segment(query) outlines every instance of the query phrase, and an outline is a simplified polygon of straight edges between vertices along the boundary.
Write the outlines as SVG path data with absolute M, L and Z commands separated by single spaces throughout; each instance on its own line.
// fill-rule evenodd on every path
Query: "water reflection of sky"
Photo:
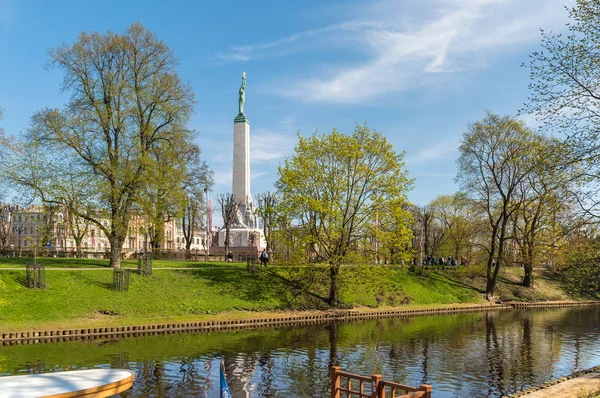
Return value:
M 600 307 L 582 308 L 523 311 L 511 311 L 381 320 L 291 328 L 204 334 L 188 334 L 121 339 L 108 342 L 77 342 L 0 348 L 0 375 L 41 372 L 94 367 L 128 367 L 136 371 L 134 389 L 121 395 L 125 397 L 152 396 L 176 397 L 181 396 L 218 397 L 219 361 L 224 361 L 233 396 L 299 396 L 328 396 L 329 382 L 329 364 L 335 363 L 354 373 L 367 375 L 379 373 L 388 379 L 415 386 L 425 383 L 434 385 L 434 397 L 497 397 L 600 364 Z

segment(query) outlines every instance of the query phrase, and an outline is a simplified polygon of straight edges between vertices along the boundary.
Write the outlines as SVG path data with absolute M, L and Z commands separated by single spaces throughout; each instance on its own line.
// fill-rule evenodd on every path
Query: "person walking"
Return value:
M 260 255 L 259 259 L 262 265 L 266 267 L 268 265 L 269 257 L 265 249 L 264 248 Z

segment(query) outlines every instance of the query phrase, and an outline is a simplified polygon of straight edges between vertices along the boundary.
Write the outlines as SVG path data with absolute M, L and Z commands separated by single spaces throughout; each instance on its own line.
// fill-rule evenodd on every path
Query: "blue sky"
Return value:
M 328 132 L 333 128 L 350 133 L 356 123 L 365 123 L 386 135 L 397 151 L 406 151 L 407 169 L 416 181 L 408 199 L 423 205 L 438 195 L 454 193 L 458 142 L 468 123 L 483 118 L 486 109 L 502 114 L 515 114 L 527 97 L 528 70 L 519 66 L 539 45 L 539 29 L 562 31 L 568 17 L 563 5 L 573 5 L 573 0 L 414 0 L 190 1 L 64 1 L 0 0 L 0 107 L 6 111 L 2 125 L 10 135 L 27 130 L 31 114 L 43 107 L 61 107 L 67 95 L 60 92 L 61 75 L 55 70 L 46 71 L 47 49 L 74 40 L 81 31 L 122 31 L 133 22 L 140 21 L 173 49 L 180 62 L 178 73 L 194 88 L 197 104 L 190 128 L 195 129 L 204 157 L 215 171 L 214 193 L 231 192 L 233 118 L 237 115 L 237 94 L 243 70 L 247 75 L 245 112 L 251 122 L 252 194 L 273 188 L 279 162 L 292 153 L 298 129 L 305 135 L 315 131 Z M 528 123 L 535 123 L 530 116 L 523 117 Z

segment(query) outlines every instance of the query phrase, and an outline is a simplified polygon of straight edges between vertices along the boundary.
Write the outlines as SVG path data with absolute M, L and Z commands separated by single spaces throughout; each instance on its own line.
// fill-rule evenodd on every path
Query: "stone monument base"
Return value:
M 240 251 L 242 248 L 250 251 L 255 250 L 260 251 L 266 247 L 266 243 L 261 229 L 235 228 L 230 229 L 230 243 L 229 247 L 233 250 Z M 226 232 L 223 227 L 218 233 L 218 246 L 224 248 L 225 244 L 225 238 Z

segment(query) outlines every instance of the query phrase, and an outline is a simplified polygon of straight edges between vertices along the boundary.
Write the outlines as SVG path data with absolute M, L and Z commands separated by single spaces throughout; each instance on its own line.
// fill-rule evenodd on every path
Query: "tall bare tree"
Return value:
M 263 231 L 266 243 L 266 250 L 272 258 L 274 250 L 275 239 L 274 234 L 274 230 L 276 226 L 278 217 L 277 206 L 279 202 L 278 194 L 267 191 L 257 195 L 257 208 L 258 216 L 263 220 Z
M 224 245 L 226 254 L 229 253 L 230 243 L 230 232 L 239 210 L 242 203 L 241 199 L 230 193 L 218 195 L 217 200 L 220 207 L 224 223 L 225 232 L 225 236 Z
M 458 162 L 459 170 L 457 178 L 465 192 L 478 203 L 486 212 L 490 230 L 488 249 L 486 298 L 494 296 L 497 278 L 504 261 L 507 241 L 512 239 L 508 226 L 513 215 L 520 207 L 522 203 L 518 188 L 531 172 L 536 163 L 532 159 L 535 155 L 534 134 L 521 122 L 508 116 L 502 117 L 488 112 L 485 118 L 468 126 L 468 130 L 464 133 L 460 148 L 460 156 Z
M 200 155 L 200 149 L 195 145 L 186 157 L 186 174 L 182 182 L 182 187 L 185 192 L 185 199 L 182 217 L 182 226 L 184 238 L 186 242 L 186 249 L 189 253 L 196 232 L 202 224 L 202 217 L 208 209 L 205 209 L 205 197 L 213 183 L 213 172 L 209 167 L 206 162 L 201 160 Z M 208 236 L 206 236 L 206 241 L 208 245 Z
M 438 218 L 435 212 L 436 208 L 429 205 L 424 206 L 416 206 L 412 208 L 414 218 L 418 227 L 423 232 L 423 246 L 425 255 L 437 255 L 440 247 L 443 242 L 445 233 L 445 229 Z
M 4 203 L 0 203 L 0 247 L 6 247 L 10 237 L 15 216 L 15 215 L 19 210 L 19 206 L 15 204 Z
M 64 109 L 44 109 L 33 116 L 28 145 L 39 145 L 54 154 L 59 166 L 61 158 L 71 159 L 86 176 L 86 183 L 94 193 L 89 207 L 69 209 L 75 215 L 91 222 L 107 236 L 111 246 L 110 265 L 120 268 L 122 247 L 127 235 L 129 221 L 134 204 L 139 203 L 147 187 L 155 185 L 156 150 L 163 146 L 189 145 L 189 132 L 185 127 L 193 108 L 194 96 L 189 85 L 182 83 L 175 70 L 177 62 L 170 48 L 137 22 L 128 28 L 125 34 L 111 33 L 82 33 L 72 45 L 66 44 L 50 50 L 50 66 L 59 68 L 63 73 L 63 90 L 72 94 Z M 44 202 L 65 204 L 63 189 L 28 177 L 28 173 L 21 173 L 21 182 L 40 193 L 44 192 Z M 55 170 L 57 165 L 51 162 L 43 165 L 49 172 Z M 108 224 L 101 222 L 108 219 Z

